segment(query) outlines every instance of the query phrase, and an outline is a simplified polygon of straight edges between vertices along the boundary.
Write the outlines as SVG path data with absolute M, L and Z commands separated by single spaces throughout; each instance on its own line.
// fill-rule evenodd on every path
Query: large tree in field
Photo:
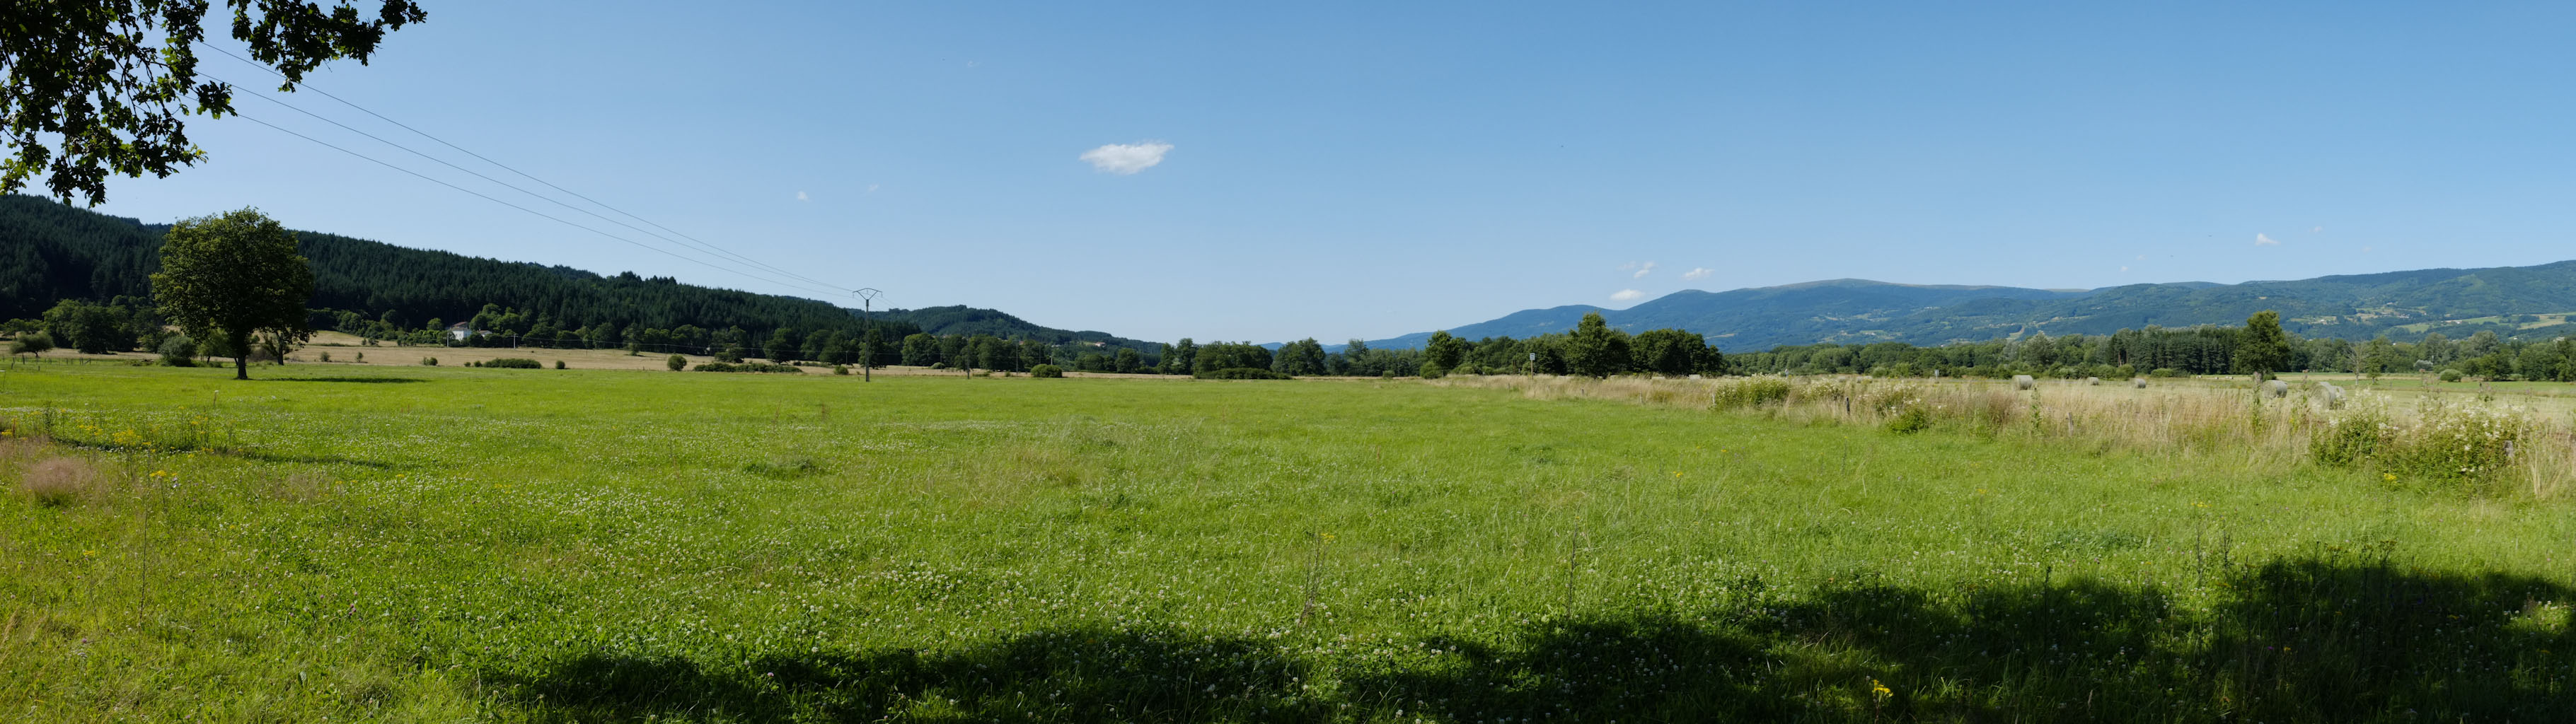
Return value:
M 1624 331 L 1609 329 L 1604 318 L 1597 312 L 1585 314 L 1567 342 L 1568 368 L 1573 374 L 1598 378 L 1626 372 L 1632 362 L 1629 340 Z
M 197 73 L 198 55 L 211 0 L 12 0 L 0 4 L 0 63 L 8 77 L 0 86 L 0 127 L 9 153 L 0 166 L 0 193 L 16 192 L 40 172 L 53 195 L 67 201 L 80 194 L 93 206 L 103 203 L 107 176 L 166 176 L 206 155 L 185 136 L 184 115 L 231 115 L 233 87 Z M 225 0 L 231 37 L 246 44 L 250 58 L 284 78 L 280 90 L 291 90 L 310 71 L 331 60 L 349 58 L 365 63 L 388 31 L 425 20 L 425 12 L 410 0 L 381 0 L 370 17 L 352 4 L 369 0 L 340 0 L 331 7 L 295 0 Z
M 2291 342 L 2280 324 L 2279 314 L 2271 309 L 2254 313 L 2247 319 L 2245 333 L 2236 346 L 2236 362 L 2239 367 L 2257 374 L 2260 379 L 2270 379 L 2274 372 L 2286 367 L 2291 358 Z
M 314 279 L 307 259 L 297 253 L 297 238 L 272 219 L 252 208 L 218 215 L 181 220 L 170 229 L 161 252 L 161 271 L 152 275 L 153 293 L 165 317 L 199 339 L 220 335 L 236 360 L 236 378 L 246 380 L 253 335 L 264 333 L 299 341 L 309 336 L 306 304 L 312 295 Z

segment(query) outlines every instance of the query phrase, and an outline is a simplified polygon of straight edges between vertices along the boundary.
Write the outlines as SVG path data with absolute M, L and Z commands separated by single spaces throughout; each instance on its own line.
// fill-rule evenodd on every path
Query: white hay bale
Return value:
M 2087 377 L 2085 380 L 2085 384 L 2089 386 L 2097 386 L 2101 384 L 2099 377 Z
M 2266 397 L 2281 398 L 2286 397 L 2288 390 L 2288 385 L 2286 381 L 2275 379 L 2263 383 L 2262 392 Z
M 2329 382 L 2319 382 L 2319 396 L 2327 409 L 2339 409 L 2345 398 L 2344 391 Z
M 2135 389 L 2144 389 L 2148 387 L 2148 380 L 2144 377 L 2135 377 L 2130 381 Z
M 2035 388 L 2035 381 L 2033 377 L 2029 375 L 2015 375 L 2012 379 L 2015 390 L 2031 390 Z

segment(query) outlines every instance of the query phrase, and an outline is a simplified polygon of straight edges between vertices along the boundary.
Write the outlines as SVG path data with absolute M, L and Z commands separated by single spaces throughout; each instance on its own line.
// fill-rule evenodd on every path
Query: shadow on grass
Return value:
M 1862 583 L 1731 610 L 1533 623 L 1471 639 L 1426 639 L 1401 656 L 1312 654 L 1276 640 L 1194 636 L 1166 630 L 1074 629 L 1036 633 L 937 654 L 901 650 L 849 655 L 782 654 L 713 669 L 682 660 L 590 656 L 561 661 L 531 676 L 503 676 L 523 714 L 536 721 L 681 720 L 1176 721 L 1770 721 L 2576 721 L 2576 642 L 2569 635 L 2568 606 L 2576 591 L 2534 578 L 2405 572 L 2380 559 L 2331 556 L 2281 561 L 2225 574 L 2219 602 L 2204 610 L 2183 610 L 2166 591 L 2085 581 L 1935 591 Z
M 268 381 L 287 382 L 361 383 L 366 384 L 386 384 L 423 383 L 431 381 L 423 378 L 391 377 L 332 376 L 334 377 L 282 377 L 264 378 Z

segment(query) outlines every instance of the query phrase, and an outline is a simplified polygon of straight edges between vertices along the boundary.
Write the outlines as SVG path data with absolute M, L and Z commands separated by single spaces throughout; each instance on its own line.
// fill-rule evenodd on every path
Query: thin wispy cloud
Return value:
M 2277 246 L 2280 242 L 2269 237 L 2266 234 L 2258 233 L 2255 238 L 2254 244 L 2258 246 Z
M 1715 270 L 1706 268 L 1693 268 L 1682 275 L 1682 279 L 1695 281 L 1707 278 L 1713 274 Z
M 1657 262 L 1649 261 L 1644 263 L 1633 273 L 1632 278 L 1642 278 L 1650 274 L 1657 265 Z
M 1635 300 L 1643 297 L 1645 293 L 1639 290 L 1633 289 L 1624 289 L 1610 295 L 1611 300 L 1624 302 Z
M 1174 148 L 1172 144 L 1154 141 L 1132 144 L 1108 144 L 1090 150 L 1080 155 L 1079 159 L 1091 164 L 1097 171 L 1121 175 L 1131 175 L 1160 164 L 1165 155 Z
M 807 192 L 799 190 L 795 195 L 795 199 L 801 202 L 806 201 L 811 201 L 807 193 Z
M 2313 233 L 2323 232 L 2323 226 L 2315 226 L 2309 232 Z
M 865 189 L 865 193 L 873 193 L 879 189 L 881 185 L 875 184 L 871 184 Z

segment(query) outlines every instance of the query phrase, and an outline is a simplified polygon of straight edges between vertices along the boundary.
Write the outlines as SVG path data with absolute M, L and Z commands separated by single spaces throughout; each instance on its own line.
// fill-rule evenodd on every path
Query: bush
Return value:
M 934 362 L 929 365 L 929 369 L 936 370 L 942 370 L 949 369 L 945 362 Z
M 2458 369 L 2445 369 L 2440 371 L 2439 376 L 2440 381 L 2445 382 L 2461 382 L 2465 375 Z
M 489 368 L 532 369 L 544 369 L 543 365 L 536 360 L 528 358 L 497 358 L 482 362 L 479 366 Z
M 2355 405 L 2348 405 L 2344 412 L 2328 418 L 2325 427 L 2310 439 L 2311 457 L 2322 464 L 2347 467 L 2358 465 L 2376 458 L 2383 448 L 2391 447 L 2397 432 L 2380 401 L 2364 398 Z
M 694 371 L 709 372 L 776 373 L 788 373 L 803 374 L 803 369 L 795 366 L 761 362 L 730 363 L 722 362 L 710 362 L 697 365 Z
M 1278 380 L 1293 379 L 1292 376 L 1266 369 L 1238 367 L 1204 371 L 1196 373 L 1194 377 L 1201 379 L 1224 380 Z
M 41 505 L 51 507 L 66 506 L 95 496 L 104 478 L 95 467 L 84 461 L 72 458 L 52 458 L 34 464 L 26 469 L 18 485 L 19 490 Z
M 1064 374 L 1061 368 L 1052 364 L 1041 364 L 1033 366 L 1030 370 L 1030 376 L 1034 378 L 1063 378 Z
M 55 348 L 55 342 L 50 334 L 43 332 L 36 332 L 20 335 L 12 341 L 9 351 L 12 354 L 30 354 L 40 357 L 43 352 L 49 351 Z
M 559 370 L 568 369 L 566 363 L 560 360 L 554 361 L 554 369 Z
M 1919 403 L 1907 405 L 1886 423 L 1885 429 L 1893 433 L 1908 434 L 1919 432 L 1931 427 L 1933 416 L 1930 407 Z
M 1712 410 L 1721 410 L 1756 407 L 1763 405 L 1786 402 L 1793 388 L 1791 382 L 1783 377 L 1762 376 L 1726 381 L 1714 386 L 1710 406 Z
M 419 364 L 426 366 L 438 366 L 439 362 L 437 358 L 433 357 L 423 357 Z
M 685 356 L 680 354 L 671 354 L 666 361 L 666 365 L 670 371 L 684 371 L 688 366 L 688 362 Z
M 178 367 L 195 367 L 194 355 L 197 345 L 196 341 L 182 334 L 164 339 L 157 349 L 163 365 Z
M 850 374 L 849 368 L 845 365 L 834 365 L 833 367 L 835 376 L 836 375 L 846 376 Z
M 330 352 L 326 351 L 319 352 L 318 362 L 328 363 L 333 361 Z
M 2146 376 L 2160 378 L 2179 378 L 2192 376 L 2188 373 L 2172 368 L 2158 368 L 2149 372 Z

